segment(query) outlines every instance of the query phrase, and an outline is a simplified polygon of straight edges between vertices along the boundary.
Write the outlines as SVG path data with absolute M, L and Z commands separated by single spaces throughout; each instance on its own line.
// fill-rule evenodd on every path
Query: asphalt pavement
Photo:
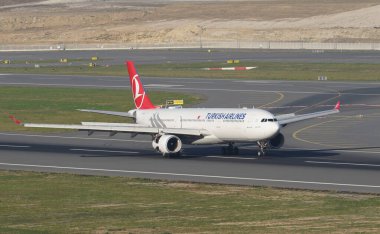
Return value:
M 183 157 L 177 158 L 165 159 L 153 151 L 150 138 L 145 136 L 130 138 L 129 134 L 118 134 L 113 138 L 101 132 L 90 136 L 83 132 L 77 132 L 61 134 L 0 133 L 0 168 L 5 169 L 63 172 L 86 174 L 126 176 L 186 181 L 251 185 L 262 185 L 278 187 L 380 193 L 380 149 L 379 139 L 380 125 L 380 83 L 372 82 L 341 82 L 319 81 L 312 82 L 292 81 L 258 81 L 181 78 L 164 78 L 142 77 L 146 90 L 165 90 L 196 93 L 206 96 L 206 102 L 196 105 L 200 107 L 233 107 L 264 108 L 276 114 L 282 114 L 292 112 L 303 113 L 332 108 L 338 99 L 342 104 L 342 112 L 336 115 L 315 119 L 286 126 L 282 131 L 286 138 L 284 148 L 271 151 L 269 155 L 261 158 L 256 157 L 256 146 L 248 144 L 240 145 L 240 156 L 222 156 L 218 145 L 208 146 L 185 146 Z M 74 87 L 122 89 L 130 92 L 127 76 L 123 77 L 106 77 L 39 75 L 20 75 L 0 74 L 0 85 L 11 85 L 55 87 Z

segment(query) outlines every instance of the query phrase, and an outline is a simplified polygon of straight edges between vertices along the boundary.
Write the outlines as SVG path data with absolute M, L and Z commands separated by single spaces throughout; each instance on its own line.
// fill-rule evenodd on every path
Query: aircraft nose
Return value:
M 280 130 L 280 124 L 278 122 L 274 122 L 273 125 L 273 129 L 272 127 L 273 131 L 273 135 L 277 135 Z

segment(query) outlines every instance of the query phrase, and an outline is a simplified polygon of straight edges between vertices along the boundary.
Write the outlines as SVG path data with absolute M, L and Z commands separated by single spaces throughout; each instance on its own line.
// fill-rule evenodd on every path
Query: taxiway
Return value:
M 277 114 L 292 112 L 303 113 L 332 108 L 338 99 L 342 101 L 342 110 L 340 114 L 320 119 L 316 119 L 287 126 L 282 131 L 287 139 L 283 149 L 271 151 L 270 155 L 262 158 L 257 158 L 255 145 L 241 145 L 241 154 L 237 156 L 221 156 L 219 146 L 186 146 L 182 158 L 164 159 L 152 150 L 150 138 L 145 136 L 130 139 L 128 134 L 119 134 L 112 138 L 100 132 L 90 136 L 82 132 L 77 132 L 55 135 L 12 133 L 0 133 L 0 168 L 5 169 L 43 171 L 139 177 L 170 180 L 269 186 L 295 188 L 380 193 L 380 147 L 378 133 L 380 129 L 380 83 L 372 82 L 340 82 L 318 81 L 313 82 L 291 81 L 263 81 L 178 78 L 164 78 L 142 77 L 147 90 L 165 90 L 185 92 L 195 92 L 204 96 L 208 99 L 197 107 L 248 107 L 265 108 Z M 78 76 L 0 74 L 0 85 L 105 88 L 120 88 L 130 92 L 127 77 L 100 77 Z

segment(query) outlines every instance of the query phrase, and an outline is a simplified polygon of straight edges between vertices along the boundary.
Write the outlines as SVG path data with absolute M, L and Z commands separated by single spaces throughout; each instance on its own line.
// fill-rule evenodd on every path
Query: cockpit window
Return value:
M 272 119 L 265 119 L 265 118 L 260 121 L 262 122 L 277 122 L 278 120 L 276 118 Z

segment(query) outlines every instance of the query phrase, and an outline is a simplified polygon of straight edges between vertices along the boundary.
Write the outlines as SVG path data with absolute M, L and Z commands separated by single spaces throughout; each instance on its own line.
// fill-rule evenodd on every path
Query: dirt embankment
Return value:
M 0 41 L 4 44 L 20 43 L 25 44 L 48 43 L 116 43 L 124 42 L 143 43 L 173 42 L 198 42 L 201 38 L 205 41 L 238 40 L 258 41 L 262 40 L 281 41 L 323 41 L 358 42 L 380 42 L 380 6 L 377 0 L 334 0 L 314 1 L 310 0 L 236 1 L 181 1 L 157 0 L 153 1 L 143 0 L 139 1 L 127 0 L 123 1 L 73 0 L 52 0 L 48 1 L 26 0 L 9 1 L 5 0 L 0 6 Z M 19 4 L 13 8 L 9 4 Z

